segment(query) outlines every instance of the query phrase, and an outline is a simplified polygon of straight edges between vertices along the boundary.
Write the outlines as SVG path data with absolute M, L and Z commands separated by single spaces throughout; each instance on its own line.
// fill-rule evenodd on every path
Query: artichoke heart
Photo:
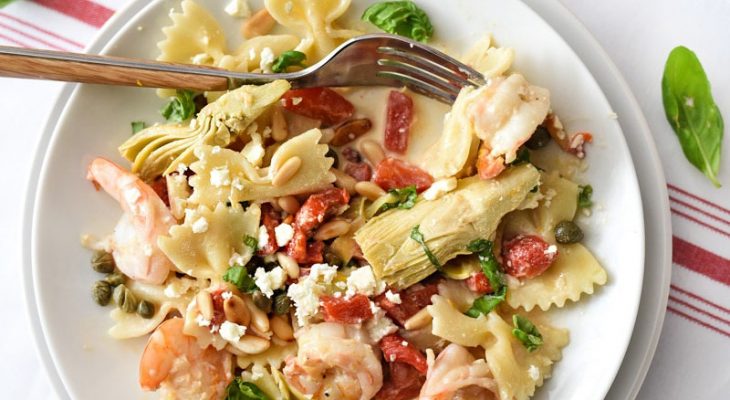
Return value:
M 540 174 L 532 165 L 526 164 L 510 168 L 493 180 L 480 180 L 477 176 L 460 180 L 456 189 L 435 201 L 418 201 L 414 207 L 408 210 L 392 209 L 370 220 L 356 232 L 355 239 L 361 248 L 366 259 L 370 263 L 377 278 L 400 290 L 416 283 L 436 271 L 420 244 L 410 238 L 409 233 L 414 226 L 419 225 L 427 246 L 442 264 L 462 254 L 468 254 L 467 245 L 474 239 L 491 237 L 503 216 L 518 207 L 530 191 L 539 183 Z
M 180 163 L 188 164 L 196 159 L 192 151 L 199 145 L 228 146 L 235 137 L 245 132 L 247 127 L 290 88 L 290 84 L 282 79 L 267 84 L 259 86 L 243 86 L 227 93 L 201 110 L 195 119 L 188 124 L 165 124 L 152 126 L 134 135 L 119 147 L 120 154 L 132 163 L 132 172 L 138 173 L 144 180 L 150 180 L 161 175 L 166 175 L 174 171 Z

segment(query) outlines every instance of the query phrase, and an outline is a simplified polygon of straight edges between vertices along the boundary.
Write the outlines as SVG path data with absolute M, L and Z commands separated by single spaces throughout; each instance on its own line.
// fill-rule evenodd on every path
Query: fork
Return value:
M 386 34 L 369 34 L 356 37 L 345 42 L 315 64 L 296 72 L 263 74 L 234 72 L 212 67 L 170 63 L 136 59 L 0 46 L 0 76 L 115 85 L 212 91 L 229 90 L 244 85 L 260 85 L 279 79 L 288 80 L 294 88 L 359 86 L 376 86 L 407 87 L 416 92 L 449 104 L 453 102 L 461 89 L 466 86 L 479 86 L 485 84 L 485 79 L 480 73 L 455 59 L 429 46 L 403 37 Z

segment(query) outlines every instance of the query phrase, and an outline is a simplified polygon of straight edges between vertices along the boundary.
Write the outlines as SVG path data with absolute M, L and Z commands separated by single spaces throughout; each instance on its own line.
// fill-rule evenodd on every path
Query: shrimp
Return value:
M 331 322 L 325 322 L 301 328 L 295 335 L 299 346 L 298 355 L 287 358 L 283 373 L 290 387 L 306 396 L 316 399 L 338 399 L 345 400 L 352 399 L 367 400 L 373 398 L 383 385 L 383 375 L 381 363 L 373 347 L 369 342 L 369 336 L 363 329 L 354 325 L 348 325 Z
M 491 375 L 491 371 L 485 360 L 481 359 L 476 361 L 466 348 L 452 343 L 441 352 L 428 372 L 426 381 L 421 389 L 419 400 L 450 400 L 473 399 L 493 400 L 499 398 L 497 386 Z
M 518 148 L 529 139 L 537 127 L 545 118 L 550 107 L 549 94 L 547 89 L 535 86 L 529 84 L 522 75 L 513 74 L 508 77 L 500 77 L 491 79 L 487 85 L 470 94 L 471 102 L 466 112 L 475 134 L 483 141 L 478 153 L 477 168 L 482 179 L 489 179 L 496 176 L 504 170 L 506 164 L 514 161 Z
M 126 275 L 133 279 L 152 284 L 162 284 L 174 266 L 157 245 L 157 236 L 166 234 L 176 222 L 170 211 L 152 188 L 135 175 L 106 159 L 96 158 L 88 167 L 87 178 L 102 188 L 120 204 L 124 214 L 116 226 L 112 242 L 112 254 L 118 268 Z
M 145 390 L 155 390 L 162 388 L 164 394 L 163 398 L 184 399 L 223 399 L 228 384 L 233 380 L 233 359 L 230 353 L 216 350 L 212 347 L 201 348 L 198 344 L 195 337 L 184 335 L 183 330 L 183 318 L 172 318 L 161 323 L 150 337 L 141 358 L 139 370 L 139 378 L 140 386 Z

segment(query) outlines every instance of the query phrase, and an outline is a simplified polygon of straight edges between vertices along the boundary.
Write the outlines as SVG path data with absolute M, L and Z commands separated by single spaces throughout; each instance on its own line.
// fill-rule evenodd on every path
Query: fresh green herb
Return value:
M 542 336 L 534 324 L 527 319 L 519 315 L 515 314 L 513 317 L 513 322 L 514 328 L 511 333 L 518 339 L 529 352 L 533 352 L 540 346 L 543 344 Z
M 0 0 L 0 8 L 2 8 L 6 6 L 16 0 Z
M 278 73 L 286 72 L 288 67 L 297 66 L 304 66 L 303 62 L 306 58 L 306 54 L 294 50 L 289 51 L 285 51 L 275 59 L 273 63 L 271 68 L 273 72 Z
M 246 234 L 243 240 L 244 244 L 248 247 L 255 253 L 258 249 L 258 241 L 256 238 Z
M 182 122 L 192 117 L 195 111 L 194 95 L 193 91 L 177 89 L 176 96 L 169 101 L 161 110 L 161 114 L 166 120 L 176 122 Z
M 486 315 L 490 312 L 498 305 L 505 300 L 506 292 L 507 287 L 504 282 L 504 276 L 493 253 L 493 242 L 482 239 L 476 239 L 467 245 L 467 250 L 478 255 L 481 268 L 488 280 L 492 289 L 492 293 L 484 295 L 476 299 L 471 307 L 465 314 L 475 318 L 482 314 Z
M 401 189 L 392 189 L 388 192 L 394 200 L 384 204 L 378 209 L 377 213 L 383 212 L 392 208 L 409 209 L 413 207 L 417 200 L 417 191 L 415 185 L 411 185 Z
M 680 144 L 687 159 L 708 177 L 717 188 L 721 186 L 717 176 L 719 169 L 724 126 L 723 120 L 719 110 L 712 96 L 710 84 L 703 68 L 695 53 L 683 46 L 678 46 L 672 50 L 666 62 L 662 83 L 662 91 L 663 101 L 666 117 L 679 139 Z
M 241 292 L 250 292 L 255 291 L 257 287 L 254 280 L 248 273 L 247 269 L 243 266 L 239 265 L 236 265 L 229 268 L 223 276 L 223 280 L 230 283 L 234 284 Z
M 578 202 L 577 204 L 579 208 L 590 208 L 593 204 L 592 199 L 593 189 L 591 185 L 580 185 L 579 188 L 580 190 L 578 196 Z
M 146 123 L 142 121 L 133 121 L 132 123 L 131 121 L 132 134 L 135 134 L 146 128 Z
M 520 147 L 516 154 L 516 158 L 508 165 L 518 165 L 526 163 L 530 163 L 530 154 L 529 150 L 525 147 Z
M 256 385 L 250 382 L 244 382 L 241 377 L 236 377 L 228 386 L 226 389 L 226 395 L 225 400 L 271 400 Z
M 369 22 L 386 32 L 403 36 L 423 42 L 427 42 L 433 34 L 433 27 L 426 13 L 418 7 L 411 1 L 387 1 L 371 5 L 362 16 L 362 20 Z
M 442 265 L 426 244 L 424 236 L 420 231 L 420 225 L 415 225 L 412 229 L 410 233 L 410 238 L 414 240 L 421 245 L 425 253 L 431 264 L 435 266 L 437 270 L 442 270 Z

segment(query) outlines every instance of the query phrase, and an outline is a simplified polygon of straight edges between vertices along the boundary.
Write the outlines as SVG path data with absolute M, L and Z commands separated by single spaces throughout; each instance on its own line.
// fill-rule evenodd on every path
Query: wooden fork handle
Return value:
M 116 57 L 106 57 L 72 53 L 24 49 L 0 46 L 0 76 L 21 78 L 40 79 L 100 84 L 161 88 L 173 88 L 203 91 L 213 91 L 228 90 L 229 82 L 227 77 L 213 75 L 224 71 L 214 68 L 168 63 L 143 61 Z

